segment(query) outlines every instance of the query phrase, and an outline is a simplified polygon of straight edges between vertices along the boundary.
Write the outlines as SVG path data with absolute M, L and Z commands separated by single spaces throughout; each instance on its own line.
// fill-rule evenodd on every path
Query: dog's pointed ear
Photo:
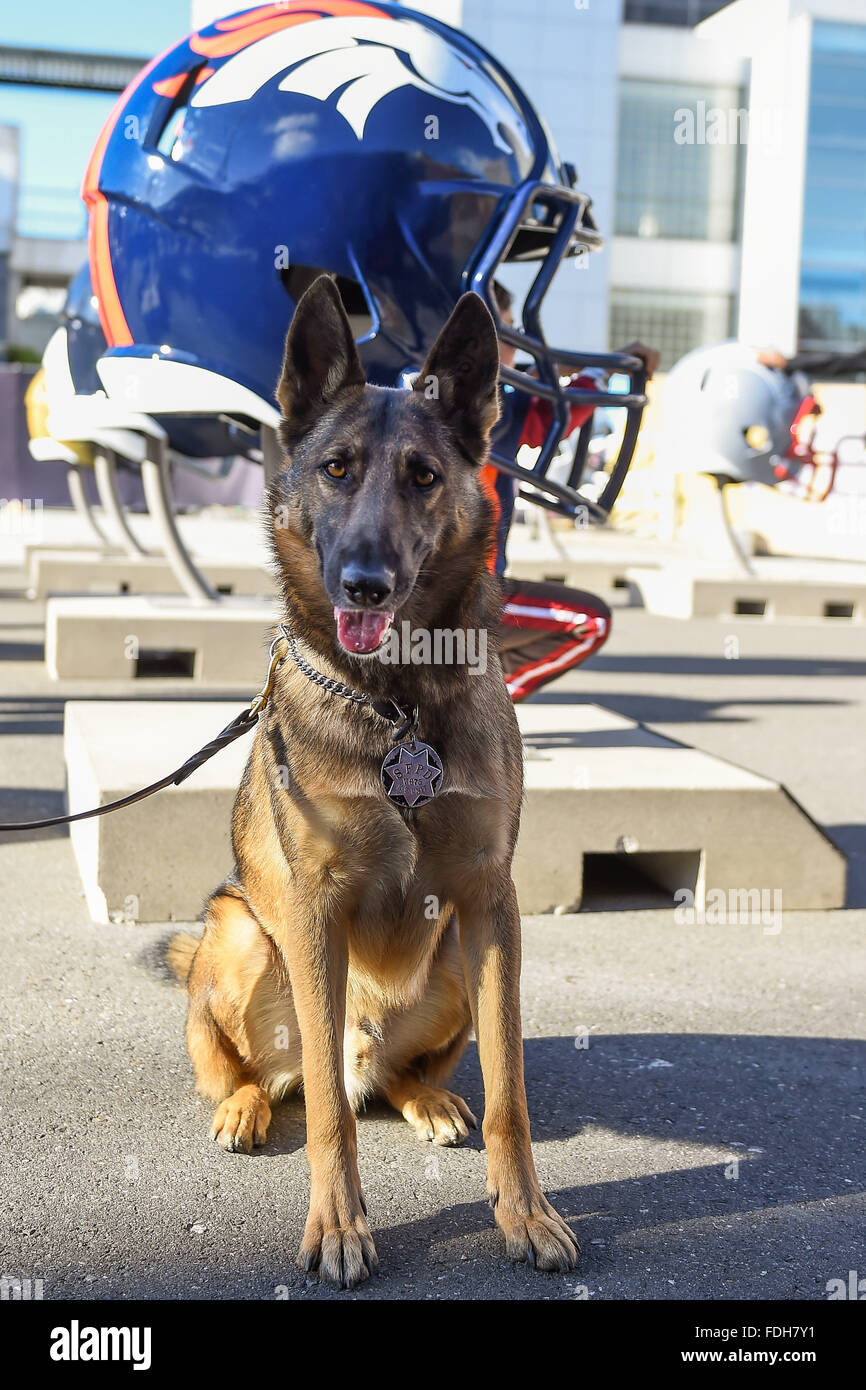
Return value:
M 470 291 L 461 297 L 434 344 L 413 389 L 429 399 L 437 399 L 446 417 L 455 429 L 466 452 L 480 463 L 486 455 L 490 431 L 499 416 L 498 389 L 499 345 L 492 317 L 480 296 Z
M 276 393 L 284 418 L 284 436 L 292 440 L 309 429 L 318 417 L 344 390 L 365 385 L 365 376 L 352 335 L 351 328 L 336 285 L 329 276 L 322 275 L 307 289 L 298 302 L 287 336 L 282 370 Z

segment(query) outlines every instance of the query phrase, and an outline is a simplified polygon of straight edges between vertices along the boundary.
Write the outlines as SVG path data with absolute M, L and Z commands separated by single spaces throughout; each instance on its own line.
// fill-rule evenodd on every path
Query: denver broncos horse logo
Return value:
M 513 106 L 495 83 L 474 71 L 446 41 L 410 18 L 370 17 L 357 13 L 313 18 L 256 35 L 198 84 L 190 103 L 194 107 L 217 106 L 249 99 L 279 72 L 285 73 L 278 87 L 325 102 L 339 89 L 336 109 L 361 140 L 369 116 L 378 103 L 393 91 L 409 86 L 443 100 L 471 108 L 483 120 L 495 145 L 510 155 L 513 148 L 506 138 L 520 122 Z M 195 35 L 190 45 L 208 57 L 217 55 L 206 36 Z

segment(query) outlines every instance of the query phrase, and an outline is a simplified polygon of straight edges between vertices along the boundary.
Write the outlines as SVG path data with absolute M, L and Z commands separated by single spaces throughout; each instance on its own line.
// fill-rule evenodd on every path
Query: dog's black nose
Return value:
M 360 606 L 378 606 L 385 602 L 393 590 L 395 578 L 393 571 L 383 567 L 368 567 L 358 564 L 345 566 L 342 572 L 341 579 L 342 589 L 353 604 Z

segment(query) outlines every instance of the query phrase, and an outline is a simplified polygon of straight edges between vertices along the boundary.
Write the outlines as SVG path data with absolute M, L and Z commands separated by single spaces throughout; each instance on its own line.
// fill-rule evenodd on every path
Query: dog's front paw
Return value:
M 298 1266 L 306 1273 L 317 1271 L 319 1275 L 341 1289 L 351 1289 L 368 1278 L 378 1265 L 378 1258 L 368 1223 L 363 1213 L 341 1219 L 337 1215 L 323 1216 L 311 1209 L 297 1260 Z
M 540 1191 L 525 1200 L 508 1203 L 498 1194 L 491 1192 L 491 1203 L 494 1207 L 496 1221 L 505 1238 L 507 1255 L 513 1260 L 524 1262 L 539 1270 L 565 1273 L 574 1268 L 580 1253 L 577 1237 Z

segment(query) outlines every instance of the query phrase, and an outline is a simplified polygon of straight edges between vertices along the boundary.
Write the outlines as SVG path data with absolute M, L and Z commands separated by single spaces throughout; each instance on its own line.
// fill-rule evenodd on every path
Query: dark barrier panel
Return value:
M 63 463 L 35 462 L 29 454 L 24 397 L 37 366 L 0 363 L 0 499 L 41 501 L 43 507 L 71 506 L 66 481 L 66 467 Z M 176 503 L 179 509 L 217 504 L 255 506 L 261 498 L 262 478 L 260 466 L 238 458 L 226 479 L 209 479 L 183 469 L 175 469 L 173 488 Z M 140 481 L 134 473 L 121 469 L 118 481 L 118 491 L 122 502 L 136 510 L 145 509 Z M 85 470 L 85 488 L 90 501 L 98 501 L 93 477 Z

